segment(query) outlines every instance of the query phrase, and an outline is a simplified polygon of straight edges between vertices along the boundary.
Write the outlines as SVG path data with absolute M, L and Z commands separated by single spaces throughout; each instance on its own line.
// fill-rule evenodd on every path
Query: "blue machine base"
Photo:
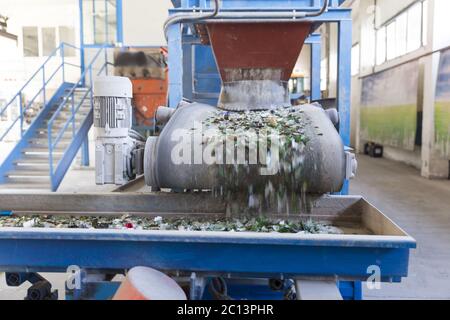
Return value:
M 245 283 L 240 283 L 237 281 L 233 281 L 233 283 L 228 283 L 228 293 L 230 297 L 236 300 L 261 300 L 272 301 L 283 300 L 285 297 L 285 290 L 277 291 L 273 290 L 267 285 L 249 285 Z M 120 282 L 104 282 L 88 283 L 85 287 L 80 290 L 70 291 L 66 291 L 66 300 L 75 300 L 80 298 L 94 300 L 111 300 L 118 289 L 120 285 Z M 362 286 L 361 282 L 343 282 L 339 282 L 339 290 L 344 300 L 353 300 L 358 301 L 363 299 L 362 292 Z M 202 300 L 214 300 L 207 287 L 205 290 Z

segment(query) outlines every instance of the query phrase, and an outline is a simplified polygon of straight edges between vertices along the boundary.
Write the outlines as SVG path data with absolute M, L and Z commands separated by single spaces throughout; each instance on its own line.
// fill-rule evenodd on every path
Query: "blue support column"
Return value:
M 337 102 L 340 119 L 340 134 L 345 146 L 350 146 L 350 137 L 351 123 L 350 119 L 351 111 L 351 60 L 352 38 L 352 22 L 350 18 L 341 20 L 338 24 L 338 68 L 337 91 Z M 349 192 L 349 183 L 347 180 L 341 192 L 342 195 L 347 195 Z
M 362 282 L 358 281 L 351 282 L 345 281 L 340 281 L 338 284 L 341 294 L 344 300 L 350 300 L 359 301 L 363 300 L 362 287 Z
M 87 167 L 90 165 L 89 148 L 89 140 L 87 135 L 81 147 L 81 165 Z
M 193 58 L 193 46 L 191 42 L 183 41 L 183 78 L 183 90 L 184 94 L 183 95 L 185 99 L 193 100 L 193 94 L 194 90 L 193 83 L 193 74 L 192 70 Z
M 116 14 L 117 34 L 117 41 L 118 43 L 122 44 L 124 43 L 123 34 L 123 1 L 121 0 L 116 0 Z
M 80 70 L 81 68 L 80 74 L 83 74 L 85 70 L 85 49 L 84 44 L 85 46 L 84 39 L 84 27 L 83 6 L 83 0 L 79 0 L 79 13 L 80 21 L 79 19 L 80 27 Z M 84 87 L 85 83 L 84 79 L 81 79 L 82 83 L 80 84 Z
M 182 33 L 182 28 L 180 24 L 174 24 L 169 27 L 168 32 L 168 49 L 169 55 L 168 59 L 169 77 L 169 107 L 176 108 L 181 101 L 183 97 L 183 56 Z
M 321 100 L 321 43 L 319 42 L 317 43 L 315 42 L 311 44 L 311 86 L 311 101 Z

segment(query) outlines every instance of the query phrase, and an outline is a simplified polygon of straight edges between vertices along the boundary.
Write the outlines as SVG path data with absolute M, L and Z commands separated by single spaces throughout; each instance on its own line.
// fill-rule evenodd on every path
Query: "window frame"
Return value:
M 40 33 L 40 28 L 37 26 L 23 26 L 22 29 L 22 53 L 24 58 L 36 58 L 41 56 L 39 33 Z M 37 51 L 35 55 L 34 54 L 32 55 L 28 54 L 26 49 L 27 48 L 26 43 L 26 42 L 29 37 L 25 35 L 25 30 L 27 29 L 34 29 L 36 38 L 35 41 L 36 46 L 35 46 Z
M 428 29 L 427 23 L 428 23 L 427 15 L 429 5 L 428 0 L 420 0 L 414 2 L 377 28 L 375 28 L 375 65 L 379 66 L 419 50 L 427 45 L 427 37 L 426 33 Z M 410 34 L 408 26 L 410 22 L 410 11 L 420 5 L 420 15 L 421 19 L 420 24 L 420 46 L 412 48 L 409 46 L 410 40 Z M 402 53 L 398 48 L 399 39 L 397 39 L 398 34 L 397 29 L 397 20 L 404 15 L 406 15 L 406 34 L 404 35 L 406 38 L 406 49 L 405 47 Z M 392 43 L 389 42 L 388 28 L 393 25 L 395 26 L 395 30 L 394 35 L 395 41 Z M 384 37 L 382 40 L 379 34 L 380 32 L 384 32 Z M 394 50 L 394 54 L 390 54 L 390 50 Z M 381 44 L 384 48 L 379 48 Z M 389 48 L 391 44 L 394 48 Z M 380 53 L 382 49 L 384 52 Z M 383 43 L 379 42 L 383 40 Z

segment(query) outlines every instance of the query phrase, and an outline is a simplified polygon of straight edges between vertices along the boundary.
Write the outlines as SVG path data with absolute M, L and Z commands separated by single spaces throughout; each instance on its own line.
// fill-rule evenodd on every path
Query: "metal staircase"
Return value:
M 96 75 L 107 72 L 107 56 L 104 54 L 104 63 L 99 63 L 100 54 L 106 52 L 105 48 L 100 48 L 89 65 L 84 69 L 78 82 L 74 83 L 66 82 L 65 77 L 65 68 L 68 63 L 64 58 L 64 48 L 68 46 L 74 47 L 63 42 L 5 107 L 0 108 L 0 117 L 18 101 L 19 115 L 8 128 L 0 128 L 0 144 L 15 128 L 20 127 L 20 140 L 0 166 L 0 190 L 4 191 L 17 189 L 26 190 L 49 190 L 56 191 L 80 149 L 85 147 L 83 160 L 84 164 L 88 165 L 87 136 L 93 121 L 92 86 L 94 65 L 97 66 Z M 24 102 L 23 93 L 38 75 L 42 75 L 42 86 L 38 92 L 30 101 Z M 39 101 L 38 97 L 43 107 L 27 126 L 25 116 L 32 105 Z M 58 68 L 47 79 L 45 74 L 50 64 L 51 58 L 59 57 L 62 61 Z M 59 87 L 47 102 L 46 95 L 49 82 L 57 80 L 58 75 L 61 81 Z

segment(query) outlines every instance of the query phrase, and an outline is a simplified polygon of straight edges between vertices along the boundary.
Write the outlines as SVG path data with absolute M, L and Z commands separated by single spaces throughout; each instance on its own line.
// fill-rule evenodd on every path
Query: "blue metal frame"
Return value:
M 183 98 L 203 103 L 216 104 L 220 90 L 220 81 L 215 60 L 210 47 L 201 45 L 197 35 L 186 32 L 190 25 L 174 24 L 168 29 L 169 73 L 169 106 L 175 108 Z M 331 0 L 329 10 L 320 16 L 307 19 L 314 22 L 316 28 L 323 23 L 338 23 L 338 50 L 337 107 L 339 111 L 340 119 L 339 129 L 342 140 L 346 146 L 350 146 L 350 112 L 351 90 L 351 60 L 352 32 L 351 9 L 339 7 L 344 1 Z M 236 12 L 245 10 L 268 12 L 316 11 L 324 2 L 320 0 L 294 0 L 290 1 L 276 0 L 223 0 L 221 10 L 225 12 Z M 317 100 L 321 99 L 320 80 L 321 48 L 319 35 L 313 33 L 308 41 L 311 46 L 311 100 Z M 200 9 L 211 10 L 213 0 L 173 0 L 174 9 L 169 10 L 170 15 L 188 12 Z M 349 193 L 349 183 L 347 180 L 340 194 L 345 195 Z
M 321 74 L 320 72 L 321 68 L 321 34 L 313 34 L 307 39 L 306 43 L 311 46 L 311 77 L 310 81 L 311 95 L 310 99 L 313 101 L 320 100 L 322 95 L 321 94 L 320 82 Z M 319 79 L 319 81 L 316 80 Z
M 288 282 L 283 289 L 279 291 L 275 291 L 269 287 L 268 282 L 256 284 L 241 283 L 240 281 L 226 280 L 228 295 L 232 298 L 238 300 L 282 300 L 285 298 L 285 294 L 287 290 L 286 285 L 292 285 L 293 283 Z M 338 285 L 341 295 L 344 300 L 362 300 L 362 289 L 361 282 L 339 281 Z M 212 300 L 213 298 L 209 292 L 206 289 L 202 300 Z
M 198 274 L 232 274 L 236 276 L 255 278 L 296 278 L 301 276 L 318 277 L 337 277 L 343 279 L 366 280 L 369 275 L 367 271 L 368 266 L 377 265 L 382 268 L 381 282 L 399 282 L 408 275 L 409 250 L 416 247 L 415 240 L 408 236 L 398 236 L 396 240 L 391 237 L 326 236 L 322 237 L 300 236 L 293 237 L 280 235 L 276 237 L 256 234 L 251 237 L 242 234 L 216 233 L 197 233 L 146 231 L 91 230 L 23 229 L 5 228 L 0 231 L 0 270 L 8 272 L 65 272 L 68 266 L 75 265 L 83 269 L 122 270 L 138 266 L 147 266 L 166 271 L 196 272 Z M 8 249 L 12 247 L 21 254 L 12 255 Z
M 108 43 L 109 34 L 108 33 L 108 17 L 106 16 L 105 26 L 106 30 L 105 43 L 93 43 L 89 44 L 85 42 L 85 34 L 83 8 L 84 8 L 83 3 L 87 0 L 79 0 L 79 6 L 80 28 L 80 46 L 82 54 L 81 55 L 81 59 L 82 73 L 85 69 L 85 49 L 92 48 L 113 48 L 117 45 Z M 116 40 L 117 44 L 122 45 L 124 41 L 123 34 L 123 0 L 116 0 Z M 109 0 L 104 0 L 105 8 L 107 8 L 107 1 Z M 94 31 L 95 33 L 95 26 Z M 95 8 L 94 11 L 95 14 Z
M 288 1 L 284 0 L 226 0 L 221 3 L 223 9 L 235 9 L 250 8 L 255 10 L 271 8 L 273 11 L 280 10 L 294 10 L 300 8 L 309 10 L 313 10 L 319 8 L 323 2 L 320 0 L 292 0 Z M 175 8 L 211 8 L 213 0 L 171 0 Z M 336 7 L 342 5 L 346 0 L 329 0 L 332 7 Z
M 105 42 L 103 43 L 86 44 L 84 34 L 84 27 L 83 2 L 86 0 L 79 0 L 80 33 L 80 44 L 81 52 L 80 57 L 81 73 L 84 73 L 86 69 L 85 64 L 85 50 L 89 48 L 95 48 L 99 49 L 107 48 L 114 48 L 115 45 L 108 43 L 109 36 L 108 31 L 108 14 L 105 15 L 105 27 L 106 29 Z M 119 45 L 123 44 L 123 5 L 122 0 L 116 0 L 116 41 Z M 89 143 L 87 134 L 82 145 L 82 157 L 81 161 L 83 166 L 89 166 L 90 159 L 89 156 Z M 107 54 L 107 49 L 104 50 L 105 60 L 106 62 L 108 59 Z M 105 12 L 107 12 L 107 0 L 104 0 Z M 81 85 L 85 86 L 85 79 L 82 77 Z M 106 67 L 106 75 L 108 71 Z M 94 9 L 94 15 L 95 13 L 95 7 Z M 94 33 L 96 28 L 94 27 Z M 95 34 L 94 39 L 95 41 Z
M 316 277 L 338 276 L 355 280 L 367 279 L 367 265 L 382 265 L 382 280 L 397 282 L 407 275 L 410 248 L 415 248 L 415 242 L 409 236 L 395 242 L 391 240 L 373 242 L 369 239 L 360 239 L 356 243 L 353 237 L 329 238 L 325 240 L 276 238 L 264 239 L 242 238 L 238 235 L 224 238 L 213 234 L 185 235 L 160 232 L 92 231 L 87 230 L 57 231 L 12 229 L 0 231 L 0 269 L 7 271 L 52 271 L 65 272 L 68 265 L 76 265 L 88 269 L 109 270 L 121 270 L 139 265 L 144 265 L 167 271 L 177 270 L 216 274 L 220 273 L 263 278 L 304 275 Z M 178 24 L 170 27 L 168 31 L 169 61 L 169 105 L 174 108 L 184 97 L 197 101 L 212 103 L 217 100 L 220 81 L 211 48 L 200 45 L 197 36 L 188 33 L 186 28 Z M 340 133 L 345 144 L 349 145 L 350 117 L 350 89 L 351 13 L 350 9 L 337 8 L 344 0 L 331 0 L 332 8 L 324 15 L 312 19 L 318 25 L 328 22 L 337 23 L 339 27 L 338 84 L 338 106 L 341 118 Z M 222 0 L 224 11 L 239 11 L 243 9 L 257 11 L 311 11 L 321 7 L 321 0 Z M 307 41 L 311 48 L 311 100 L 320 99 L 320 61 L 321 55 L 320 36 L 313 33 Z M 209 10 L 212 0 L 173 0 L 175 8 L 169 13 L 191 12 L 194 7 Z M 83 0 L 79 0 L 80 10 L 81 62 L 82 74 L 86 76 L 86 69 L 92 74 L 92 66 L 85 68 L 84 48 L 98 48 L 99 44 L 87 45 L 84 40 Z M 360 282 L 340 282 L 340 288 L 343 296 L 358 299 L 362 298 Z M 122 14 L 122 0 L 117 0 L 117 42 L 123 43 Z M 92 109 L 75 140 L 79 148 L 81 139 L 92 122 Z M 11 256 L 7 250 L 13 246 L 22 254 Z M 70 156 L 62 162 L 66 168 Z M 56 145 L 49 139 L 49 146 Z M 347 192 L 348 183 L 342 193 Z M 85 82 L 83 75 L 79 82 Z M 39 250 L 46 247 L 45 253 Z
M 14 170 L 14 162 L 20 159 L 22 154 L 22 150 L 29 147 L 29 140 L 35 136 L 36 129 L 40 128 L 44 122 L 49 113 L 52 106 L 57 102 L 60 97 L 64 95 L 65 90 L 69 88 L 71 84 L 67 83 L 63 83 L 58 89 L 53 96 L 49 101 L 46 106 L 39 114 L 34 120 L 31 125 L 10 153 L 6 158 L 0 167 L 0 183 L 5 183 L 5 174 L 10 171 Z
M 275 291 L 269 287 L 268 282 L 254 285 L 237 281 L 231 281 L 226 279 L 228 295 L 233 299 L 240 300 L 266 300 L 281 300 L 285 299 L 285 293 L 288 288 L 280 291 Z M 86 280 L 81 288 L 70 291 L 66 291 L 66 300 L 94 299 L 97 300 L 111 300 L 121 285 L 121 282 L 115 281 L 92 281 Z M 340 292 L 344 300 L 362 300 L 362 283 L 360 282 L 340 281 L 338 284 Z M 201 298 L 203 300 L 214 300 L 209 291 L 205 290 Z
M 199 40 L 194 31 L 188 32 L 189 25 L 175 24 L 168 28 L 169 72 L 169 106 L 175 108 L 183 98 L 203 103 L 216 105 L 220 90 L 220 78 L 211 48 L 200 44 Z M 350 146 L 350 110 L 352 26 L 351 15 L 351 9 L 342 8 L 338 7 L 345 1 L 331 0 L 329 11 L 318 17 L 311 18 L 316 28 L 323 23 L 338 23 L 338 51 L 337 106 L 340 116 L 340 124 L 339 129 L 342 140 L 346 146 Z M 222 0 L 221 5 L 221 11 L 232 12 L 247 10 L 268 12 L 281 11 L 310 11 L 317 10 L 324 2 L 319 0 L 295 0 L 291 1 L 273 0 Z M 321 100 L 321 39 L 319 34 L 311 34 L 305 43 L 311 45 L 311 101 Z M 170 15 L 187 12 L 200 8 L 206 10 L 211 10 L 213 0 L 172 0 L 175 8 L 169 11 Z M 350 283 L 341 283 L 342 290 L 346 293 L 347 297 L 362 299 L 361 283 L 357 282 Z M 349 184 L 347 180 L 341 192 L 342 196 L 348 194 Z M 326 272 L 326 266 L 316 266 L 320 273 Z

